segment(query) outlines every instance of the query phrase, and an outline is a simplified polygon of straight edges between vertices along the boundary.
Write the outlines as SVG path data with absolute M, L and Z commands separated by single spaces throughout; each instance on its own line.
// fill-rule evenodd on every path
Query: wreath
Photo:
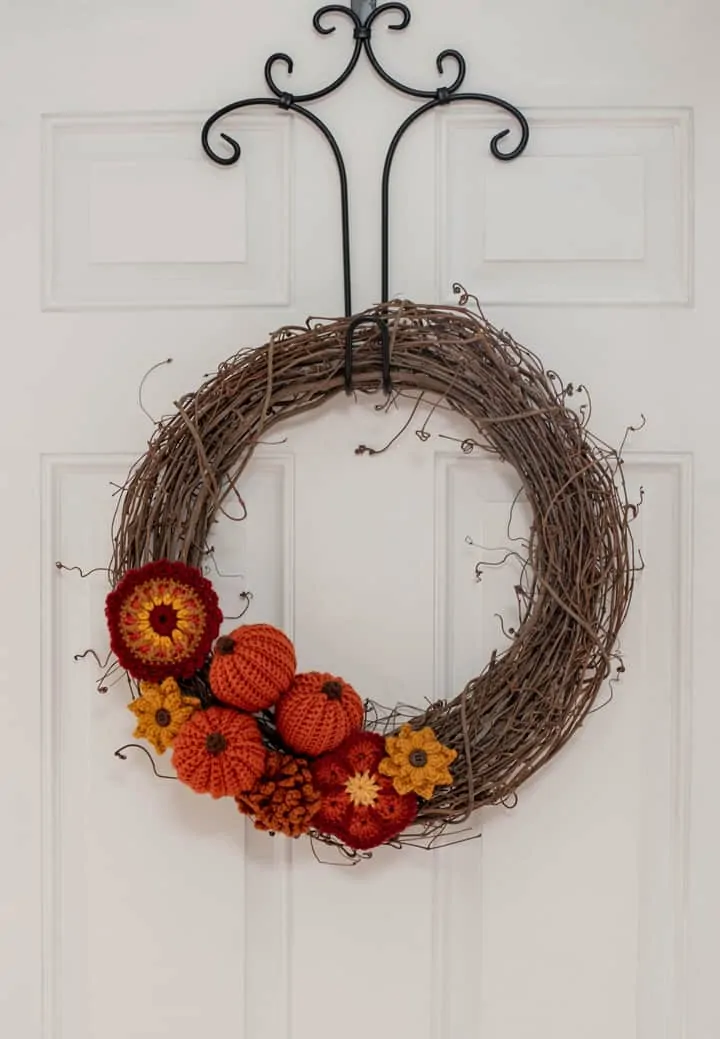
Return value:
M 262 830 L 295 838 L 304 835 L 337 845 L 355 858 L 384 843 L 436 846 L 441 835 L 482 806 L 513 803 L 520 785 L 551 759 L 582 724 L 605 681 L 614 681 L 624 668 L 615 644 L 629 606 L 636 567 L 630 526 L 638 507 L 629 503 L 619 451 L 598 440 L 588 429 L 589 408 L 568 401 L 577 389 L 546 369 L 535 355 L 469 308 L 466 293 L 458 306 L 430 306 L 395 300 L 352 317 L 281 328 L 263 346 L 234 355 L 157 425 L 147 450 L 130 471 L 115 516 L 106 614 L 115 666 L 126 670 L 134 694 L 129 706 L 136 719 L 135 738 L 147 740 L 159 755 L 170 750 L 177 778 L 198 792 L 229 798 Z M 533 516 L 517 593 L 519 617 L 504 652 L 494 653 L 464 688 L 408 717 L 363 698 L 344 677 L 323 672 L 298 673 L 294 646 L 287 634 L 268 624 L 241 624 L 225 632 L 217 596 L 205 573 L 211 532 L 227 497 L 235 494 L 255 447 L 277 423 L 318 407 L 347 390 L 371 394 L 381 391 L 430 401 L 469 420 L 477 436 L 461 442 L 462 451 L 485 450 L 516 469 Z

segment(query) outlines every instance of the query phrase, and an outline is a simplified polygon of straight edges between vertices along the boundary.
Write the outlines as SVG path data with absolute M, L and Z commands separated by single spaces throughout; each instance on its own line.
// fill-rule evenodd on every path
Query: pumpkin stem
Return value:
M 235 642 L 230 636 L 222 636 L 215 642 L 215 652 L 221 655 L 229 655 L 233 653 L 235 648 Z
M 224 735 L 219 732 L 213 732 L 207 735 L 205 743 L 206 749 L 211 756 L 215 757 L 223 753 L 227 747 L 227 741 Z
M 336 680 L 332 680 L 324 683 L 322 690 L 329 700 L 340 700 L 342 696 L 342 683 Z

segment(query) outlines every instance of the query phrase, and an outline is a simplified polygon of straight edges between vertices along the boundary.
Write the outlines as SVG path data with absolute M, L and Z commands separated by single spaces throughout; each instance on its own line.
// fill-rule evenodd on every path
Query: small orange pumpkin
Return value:
M 286 746 L 296 752 L 312 758 L 334 750 L 353 732 L 361 728 L 364 716 L 363 701 L 356 691 L 342 679 L 327 673 L 312 672 L 297 675 L 291 687 L 279 700 L 276 707 L 276 725 L 279 733 Z
M 296 657 L 292 642 L 282 631 L 268 624 L 242 625 L 226 636 L 222 636 L 216 641 L 209 673 L 210 686 L 215 696 L 223 702 L 251 713 L 271 707 L 291 685 L 296 667 Z

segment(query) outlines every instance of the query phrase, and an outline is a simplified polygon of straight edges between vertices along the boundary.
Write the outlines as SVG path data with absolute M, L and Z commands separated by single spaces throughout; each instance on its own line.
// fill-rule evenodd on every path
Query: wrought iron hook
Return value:
M 497 160 L 510 161 L 521 155 L 529 142 L 529 126 L 526 118 L 516 106 L 492 94 L 460 92 L 467 73 L 467 64 L 462 54 L 454 48 L 443 49 L 436 58 L 437 73 L 444 75 L 449 60 L 456 65 L 456 76 L 449 84 L 431 89 L 421 89 L 399 81 L 385 69 L 375 54 L 372 42 L 373 29 L 378 21 L 388 15 L 396 17 L 385 26 L 392 32 L 404 31 L 410 24 L 412 16 L 408 5 L 393 1 L 376 6 L 376 0 L 352 0 L 352 5 L 328 4 L 318 9 L 313 16 L 313 27 L 318 34 L 326 37 L 336 31 L 337 26 L 328 22 L 329 15 L 349 21 L 353 28 L 353 49 L 345 68 L 330 84 L 315 90 L 298 94 L 290 93 L 276 82 L 274 72 L 278 65 L 284 66 L 287 76 L 294 75 L 293 58 L 284 52 L 276 52 L 267 59 L 264 71 L 266 84 L 272 96 L 242 100 L 225 106 L 213 114 L 203 126 L 201 138 L 204 151 L 212 161 L 224 166 L 234 165 L 241 157 L 241 146 L 229 135 L 221 132 L 220 136 L 231 150 L 229 155 L 220 154 L 210 145 L 209 134 L 219 120 L 236 111 L 255 106 L 269 106 L 297 113 L 310 122 L 322 133 L 330 148 L 337 168 L 340 194 L 345 315 L 352 315 L 351 243 L 349 221 L 349 198 L 347 173 L 343 156 L 336 139 L 326 124 L 304 106 L 332 94 L 352 75 L 363 49 L 372 67 L 381 80 L 400 93 L 424 101 L 399 127 L 389 145 L 382 172 L 381 239 L 381 293 L 383 303 L 389 300 L 390 224 L 390 185 L 393 162 L 398 148 L 405 134 L 415 122 L 428 112 L 438 107 L 458 102 L 472 102 L 492 105 L 513 117 L 520 129 L 520 139 L 514 147 L 503 152 L 499 145 L 510 133 L 509 129 L 498 131 L 490 141 L 490 152 Z
M 354 343 L 354 335 L 357 328 L 364 324 L 373 325 L 379 329 L 380 335 L 382 382 L 383 392 L 388 396 L 392 391 L 392 385 L 390 369 L 391 362 L 390 355 L 390 335 L 387 322 L 376 315 L 359 314 L 349 323 L 346 334 L 344 380 L 345 390 L 348 395 L 352 392 L 352 354 Z

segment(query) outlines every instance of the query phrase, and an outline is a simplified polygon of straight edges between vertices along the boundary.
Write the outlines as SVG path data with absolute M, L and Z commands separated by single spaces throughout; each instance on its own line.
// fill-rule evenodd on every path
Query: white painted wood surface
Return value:
M 103 698 L 93 692 L 94 668 L 72 654 L 104 645 L 104 577 L 56 573 L 55 559 L 89 568 L 106 563 L 113 490 L 153 429 L 137 405 L 138 383 L 151 364 L 172 357 L 145 385 L 144 405 L 156 417 L 236 349 L 259 344 L 276 326 L 342 310 L 336 173 L 313 129 L 268 112 L 234 121 L 244 159 L 231 171 L 213 167 L 199 150 L 199 126 L 218 105 L 263 91 L 262 62 L 278 48 L 295 56 L 297 89 L 329 81 L 347 56 L 348 33 L 315 37 L 308 0 L 182 0 L 172 5 L 0 0 L 0 336 L 5 384 L 0 466 L 4 543 L 0 680 L 5 734 L 0 762 L 0 1033 L 14 1039 L 105 1039 L 220 1034 L 252 1039 L 355 1039 L 372 1034 L 441 1039 L 711 1039 L 720 1033 L 715 977 L 720 929 L 716 662 L 717 562 L 716 243 L 720 240 L 717 35 L 720 19 L 710 0 L 670 7 L 647 0 L 599 5 L 457 0 L 415 5 L 412 27 L 402 34 L 378 33 L 378 51 L 399 76 L 432 85 L 437 50 L 459 45 L 469 61 L 468 88 L 507 95 L 532 119 L 531 146 L 516 164 L 493 163 L 486 145 L 499 124 L 494 113 L 454 107 L 416 128 L 403 145 L 395 175 L 391 289 L 422 300 L 446 300 L 455 279 L 479 294 L 489 314 L 569 380 L 591 386 L 596 432 L 616 443 L 644 411 L 648 426 L 631 439 L 625 473 L 645 504 L 635 530 L 647 565 L 623 640 L 629 670 L 607 709 L 595 713 L 563 754 L 521 790 L 518 807 L 484 812 L 476 820 L 483 838 L 433 854 L 385 851 L 357 870 L 319 866 L 305 843 L 275 842 L 246 828 L 234 809 L 152 777 L 143 758 L 114 759 L 133 727 L 119 687 Z M 514 570 L 486 567 L 481 585 L 472 578 L 478 558 L 501 559 L 516 475 L 439 437 L 467 435 L 464 426 L 436 413 L 424 445 L 412 433 L 377 458 L 356 457 L 355 446 L 386 444 L 410 414 L 342 400 L 261 446 L 245 483 L 248 521 L 218 527 L 217 555 L 223 604 L 231 613 L 239 589 L 254 592 L 249 618 L 281 624 L 297 639 L 301 667 L 336 669 L 377 700 L 415 702 L 455 691 L 503 643 L 495 613 L 512 614 Z M 379 172 L 386 142 L 409 107 L 362 68 L 320 111 L 337 133 L 351 172 L 356 310 L 379 296 Z

